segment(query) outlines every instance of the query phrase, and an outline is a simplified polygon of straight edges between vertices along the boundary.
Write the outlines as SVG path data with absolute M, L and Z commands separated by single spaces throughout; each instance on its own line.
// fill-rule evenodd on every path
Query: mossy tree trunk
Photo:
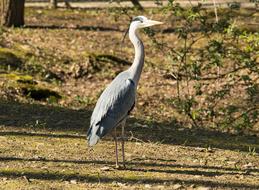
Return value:
M 0 0 L 0 24 L 3 26 L 9 27 L 13 26 L 17 27 L 25 25 L 24 24 L 24 6 L 25 0 Z
M 59 0 L 50 0 L 50 8 L 55 9 L 57 8 L 57 1 Z

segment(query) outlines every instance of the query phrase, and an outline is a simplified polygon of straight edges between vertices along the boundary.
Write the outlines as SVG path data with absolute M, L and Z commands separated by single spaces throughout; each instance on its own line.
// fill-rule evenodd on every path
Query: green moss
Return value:
M 9 73 L 7 74 L 0 74 L 1 79 L 2 78 L 6 78 L 12 80 L 14 80 L 20 82 L 24 82 L 28 81 L 30 83 L 32 80 L 33 82 L 33 77 L 29 75 L 25 75 L 17 73 Z
M 55 102 L 61 99 L 61 95 L 57 92 L 49 89 L 40 85 L 34 80 L 32 76 L 28 75 L 25 75 L 17 73 L 11 73 L 9 74 L 0 74 L 0 78 L 4 78 L 8 80 L 9 82 L 9 86 L 13 87 L 14 88 L 19 89 L 24 96 L 29 97 L 35 100 L 43 101 L 50 100 L 51 102 Z

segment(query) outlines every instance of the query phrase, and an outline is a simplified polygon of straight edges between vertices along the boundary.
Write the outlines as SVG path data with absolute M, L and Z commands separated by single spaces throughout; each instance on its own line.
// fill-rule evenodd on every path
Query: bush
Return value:
M 177 109 L 180 113 L 186 115 L 190 120 L 194 126 L 205 126 L 240 130 L 251 127 L 258 121 L 259 105 L 259 68 L 258 61 L 259 37 L 258 33 L 239 29 L 235 24 L 233 10 L 230 9 L 221 14 L 219 20 L 215 21 L 213 16 L 213 12 L 203 9 L 199 6 L 184 9 L 170 0 L 169 6 L 163 8 L 163 13 L 171 15 L 169 17 L 181 21 L 180 26 L 174 30 L 178 36 L 178 47 L 172 47 L 170 42 L 166 43 L 159 42 L 153 37 L 154 33 L 148 29 L 147 32 L 153 41 L 154 45 L 158 48 L 163 50 L 165 56 L 169 55 L 173 69 L 168 71 L 170 74 L 166 76 L 177 81 L 177 95 L 171 98 L 170 105 Z

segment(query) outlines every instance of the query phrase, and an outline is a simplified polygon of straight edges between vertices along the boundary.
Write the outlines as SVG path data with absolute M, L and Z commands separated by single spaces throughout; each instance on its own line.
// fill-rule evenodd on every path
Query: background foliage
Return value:
M 174 31 L 178 34 L 177 43 L 181 45 L 175 47 L 173 42 L 159 42 L 154 38 L 155 33 L 149 30 L 147 32 L 149 36 L 153 39 L 154 45 L 166 55 L 171 62 L 171 66 L 168 70 L 168 77 L 177 82 L 177 95 L 174 95 L 168 100 L 173 107 L 177 109 L 179 113 L 186 115 L 195 127 L 202 126 L 207 126 L 215 128 L 232 128 L 239 130 L 251 127 L 258 122 L 259 100 L 259 66 L 258 62 L 259 44 L 259 36 L 258 32 L 250 31 L 244 28 L 236 26 L 235 9 L 223 10 L 219 10 L 219 20 L 214 20 L 212 11 L 207 9 L 202 9 L 200 5 L 187 8 L 183 8 L 171 1 L 171 2 L 160 10 L 162 14 L 169 14 L 172 19 L 171 22 L 182 21 Z

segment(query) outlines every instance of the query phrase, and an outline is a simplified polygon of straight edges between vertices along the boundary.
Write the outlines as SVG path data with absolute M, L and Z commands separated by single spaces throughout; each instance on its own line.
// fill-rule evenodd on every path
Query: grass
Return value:
M 241 154 L 234 151 L 228 151 L 217 149 L 207 152 L 203 149 L 194 149 L 183 146 L 156 145 L 152 143 L 142 143 L 128 142 L 126 148 L 135 147 L 131 155 L 127 155 L 128 161 L 128 169 L 124 170 L 120 170 L 102 171 L 101 168 L 108 165 L 109 166 L 113 164 L 113 143 L 108 141 L 98 145 L 93 154 L 89 155 L 84 138 L 55 136 L 49 137 L 37 137 L 37 134 L 30 136 L 25 135 L 18 136 L 9 134 L 3 144 L 7 143 L 12 144 L 23 145 L 23 149 L 19 148 L 21 153 L 19 156 L 10 154 L 1 157 L 1 163 L 5 165 L 5 169 L 1 169 L 1 176 L 6 178 L 12 182 L 15 178 L 17 183 L 21 183 L 18 181 L 25 181 L 28 187 L 38 184 L 38 187 L 44 188 L 57 187 L 60 185 L 64 188 L 69 188 L 74 179 L 79 186 L 88 187 L 92 186 L 103 188 L 107 187 L 118 188 L 123 184 L 128 187 L 144 188 L 147 183 L 154 187 L 159 186 L 166 188 L 171 188 L 174 184 L 179 183 L 186 187 L 193 185 L 197 186 L 211 186 L 219 189 L 224 187 L 237 188 L 243 187 L 246 188 L 256 189 L 256 177 L 258 170 L 253 168 L 247 169 L 243 168 L 246 162 L 242 159 L 238 158 Z M 255 156 L 243 155 L 245 159 L 256 160 Z M 243 175 L 243 180 L 233 184 L 234 179 L 238 178 L 242 178 Z M 161 151 L 160 157 L 155 155 L 156 151 Z M 15 168 L 11 167 L 6 168 L 6 165 L 15 165 Z M 190 156 L 185 156 L 187 150 Z M 101 153 L 105 150 L 105 154 Z
M 19 29 L 5 29 L 2 38 L 1 46 L 9 52 L 23 51 L 22 55 L 13 53 L 23 64 L 21 68 L 13 70 L 4 69 L 0 75 L 0 189 L 157 189 L 258 189 L 259 164 L 258 153 L 259 147 L 256 125 L 249 133 L 241 134 L 232 133 L 220 129 L 200 128 L 192 128 L 188 121 L 174 109 L 170 102 L 176 93 L 176 82 L 163 76 L 172 66 L 168 63 L 168 59 L 156 50 L 144 34 L 143 38 L 146 49 L 146 62 L 138 91 L 138 100 L 134 111 L 128 120 L 127 127 L 126 157 L 127 169 L 123 170 L 114 169 L 114 144 L 110 136 L 105 137 L 92 151 L 86 146 L 86 133 L 93 107 L 98 97 L 104 88 L 117 73 L 127 68 L 131 61 L 134 51 L 128 39 L 121 45 L 123 33 L 127 27 L 127 18 L 122 15 L 118 21 L 115 15 L 106 10 L 64 10 L 26 9 L 26 27 Z M 37 100 L 21 92 L 22 85 L 30 85 L 58 93 L 61 97 L 54 100 L 50 98 Z M 168 29 L 175 25 L 167 24 L 156 29 L 158 33 L 156 38 L 165 41 L 176 41 L 176 35 Z M 147 11 L 146 14 L 160 20 L 170 20 L 156 11 Z M 246 12 L 239 15 L 244 19 L 243 15 L 251 15 Z M 158 31 L 167 31 L 162 34 Z

